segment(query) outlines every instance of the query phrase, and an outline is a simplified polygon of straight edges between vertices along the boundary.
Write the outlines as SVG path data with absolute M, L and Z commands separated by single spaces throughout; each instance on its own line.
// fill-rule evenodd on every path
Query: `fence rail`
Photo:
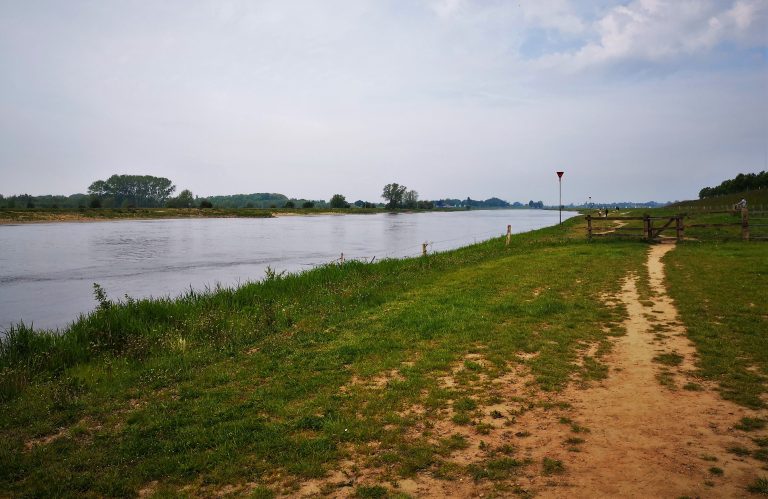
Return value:
M 753 222 L 750 222 L 750 212 L 746 207 L 740 210 L 708 211 L 705 215 L 729 215 L 738 216 L 740 211 L 740 220 L 732 222 L 715 221 L 706 223 L 694 222 L 694 218 L 703 214 L 681 214 L 669 216 L 597 216 L 587 215 L 585 218 L 587 226 L 587 236 L 590 240 L 594 237 L 640 237 L 646 240 L 655 240 L 665 238 L 673 238 L 681 242 L 686 236 L 686 229 L 721 229 L 734 228 L 738 238 L 747 241 L 751 239 L 758 240 L 768 240 L 768 233 L 751 234 L 752 229 L 760 229 L 768 226 L 768 213 L 761 211 L 756 211 L 751 214 Z M 603 221 L 616 222 L 612 227 L 597 227 Z M 726 237 L 716 231 L 715 239 L 722 239 Z M 642 222 L 641 227 L 633 222 Z

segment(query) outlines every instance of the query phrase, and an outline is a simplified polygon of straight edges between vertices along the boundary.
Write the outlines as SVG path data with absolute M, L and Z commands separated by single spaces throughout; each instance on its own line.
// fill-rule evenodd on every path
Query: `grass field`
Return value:
M 694 200 L 683 201 L 673 204 L 668 207 L 681 211 L 708 211 L 727 210 L 742 199 L 746 199 L 750 208 L 761 211 L 768 210 L 768 189 L 762 189 L 758 190 L 748 191 L 709 198 Z
M 701 356 L 701 374 L 720 383 L 722 397 L 750 407 L 764 407 L 761 396 L 765 391 L 765 381 L 768 374 L 768 266 L 768 245 L 764 243 L 725 242 L 704 244 L 696 243 L 684 243 L 667 255 L 667 269 L 671 295 L 675 300 L 688 330 L 689 337 L 694 341 Z
M 647 244 L 634 241 L 586 242 L 583 220 L 572 219 L 559 226 L 514 236 L 508 249 L 501 238 L 453 251 L 415 259 L 330 265 L 299 275 L 268 275 L 263 282 L 206 293 L 190 293 L 176 300 L 145 300 L 114 303 L 102 295 L 99 309 L 58 336 L 17 326 L 0 345 L 0 439 L 0 489 L 11 495 L 95 496 L 136 494 L 151 483 L 156 494 L 214 495 L 232 484 L 255 483 L 254 496 L 266 497 L 326 473 L 348 458 L 387 469 L 391 480 L 426 471 L 445 479 L 498 480 L 540 463 L 545 474 L 562 473 L 562 463 L 551 459 L 536 464 L 517 458 L 513 447 L 490 448 L 482 460 L 457 467 L 443 458 L 466 443 L 460 434 L 436 440 L 414 430 L 417 424 L 429 426 L 433 412 L 451 407 L 454 422 L 482 434 L 492 429 L 476 422 L 478 413 L 498 402 L 499 394 L 473 381 L 510 375 L 522 364 L 531 373 L 533 385 L 544 393 L 561 391 L 569 382 L 599 379 L 607 374 L 600 355 L 609 349 L 608 337 L 619 334 L 624 310 L 600 298 L 617 293 L 627 272 L 643 275 Z M 766 245 L 722 245 L 687 243 L 670 254 L 672 292 L 702 353 L 701 374 L 722 383 L 724 396 L 751 406 L 758 406 L 768 363 L 765 346 L 757 331 L 765 331 Z M 700 301 L 723 325 L 713 329 L 703 321 Z M 360 496 L 383 496 L 383 486 L 359 487 Z M 724 268 L 735 271 L 721 287 L 712 276 Z M 439 380 L 453 372 L 458 382 L 449 386 Z M 718 348 L 719 335 L 728 335 L 728 349 Z M 589 346 L 598 346 L 596 355 L 584 357 Z M 418 418 L 408 409 L 423 407 Z

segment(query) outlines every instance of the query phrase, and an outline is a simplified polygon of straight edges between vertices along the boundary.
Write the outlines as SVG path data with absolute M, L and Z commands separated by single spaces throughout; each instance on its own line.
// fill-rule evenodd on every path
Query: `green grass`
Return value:
M 651 359 L 655 362 L 668 366 L 679 366 L 682 362 L 684 358 L 683 356 L 675 352 L 660 354 Z
M 503 480 L 514 476 L 523 468 L 530 464 L 530 462 L 507 457 L 500 457 L 502 458 L 493 459 L 477 464 L 472 464 L 468 466 L 468 470 L 473 479 L 477 481 L 484 479 L 495 480 Z
M 722 476 L 724 474 L 724 470 L 722 468 L 713 466 L 708 469 L 709 473 L 712 475 L 718 476 Z
M 742 199 L 746 199 L 750 208 L 755 209 L 757 208 L 768 209 L 768 189 L 756 190 L 730 194 L 697 200 L 683 201 L 673 204 L 668 207 L 685 211 L 704 210 L 708 209 L 711 210 L 728 209 L 738 202 Z
M 768 478 L 764 477 L 756 478 L 755 481 L 749 485 L 747 490 L 751 493 L 756 494 L 764 495 L 768 495 Z
M 744 417 L 740 419 L 740 423 L 734 426 L 734 428 L 740 430 L 749 432 L 750 431 L 759 430 L 765 428 L 766 424 L 766 420 L 759 418 Z
M 114 303 L 106 297 L 97 311 L 79 320 L 60 336 L 18 325 L 0 345 L 0 489 L 13 496 L 132 495 L 152 481 L 171 494 L 188 485 L 200 495 L 212 495 L 224 485 L 251 483 L 276 492 L 274 478 L 278 474 L 299 480 L 323 476 L 345 458 L 350 447 L 362 453 L 373 443 L 377 449 L 366 454 L 371 461 L 390 467 L 394 476 L 410 476 L 423 470 L 457 472 L 442 459 L 466 443 L 455 437 L 436 442 L 409 432 L 418 421 L 406 411 L 418 403 L 433 409 L 453 407 L 470 420 L 489 396 L 470 384 L 445 389 L 438 380 L 462 365 L 459 377 L 505 373 L 518 352 L 539 352 L 526 363 L 540 390 L 560 391 L 578 371 L 577 359 L 583 345 L 605 339 L 603 329 L 620 323 L 624 311 L 603 305 L 596 297 L 617 292 L 625 272 L 639 270 L 645 259 L 645 245 L 625 242 L 586 243 L 575 222 L 515 237 L 508 249 L 500 239 L 424 258 L 325 266 L 301 275 L 271 276 L 263 282 L 204 293 L 190 292 L 177 299 L 135 300 Z M 508 457 L 490 460 L 459 471 L 477 479 L 510 477 L 526 463 Z M 370 379 L 394 369 L 401 374 L 382 388 L 352 381 Z M 484 362 L 465 363 L 467 353 L 481 353 Z M 588 431 L 574 424 L 574 432 Z
M 561 474 L 565 472 L 565 467 L 561 460 L 553 459 L 548 457 L 544 457 L 542 463 L 543 474 L 546 475 Z
M 760 397 L 765 391 L 765 378 L 768 372 L 768 301 L 764 298 L 768 287 L 768 245 L 761 243 L 726 242 L 722 243 L 683 243 L 665 257 L 670 296 L 674 299 L 691 338 L 696 345 L 700 357 L 698 365 L 702 377 L 718 382 L 723 397 L 748 407 L 759 408 L 764 405 Z

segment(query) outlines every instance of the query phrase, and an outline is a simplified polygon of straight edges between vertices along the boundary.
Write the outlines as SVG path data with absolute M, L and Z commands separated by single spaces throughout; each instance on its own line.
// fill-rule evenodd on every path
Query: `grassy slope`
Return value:
M 675 299 L 690 336 L 695 343 L 701 356 L 700 366 L 702 375 L 719 382 L 723 397 L 751 407 L 764 407 L 760 397 L 765 391 L 764 383 L 768 374 L 768 264 L 768 246 L 764 243 L 723 242 L 709 244 L 687 243 L 681 245 L 666 257 L 671 296 Z
M 669 207 L 681 210 L 714 209 L 728 209 L 738 202 L 742 199 L 746 199 L 750 208 L 754 209 L 758 208 L 762 210 L 768 209 L 768 189 L 757 190 L 718 196 L 710 198 L 694 200 L 683 201 L 669 205 Z
M 396 461 L 399 475 L 439 465 L 441 449 L 404 436 L 412 421 L 397 412 L 418 401 L 429 408 L 443 407 L 452 400 L 485 396 L 461 387 L 444 389 L 435 380 L 471 351 L 484 350 L 496 373 L 508 370 L 516 352 L 541 352 L 528 363 L 542 388 L 557 391 L 572 376 L 588 377 L 594 374 L 574 363 L 583 343 L 604 340 L 603 326 L 616 326 L 620 312 L 601 305 L 596 297 L 603 292 L 616 290 L 625 271 L 641 267 L 645 246 L 637 243 L 586 244 L 580 232 L 577 240 L 563 241 L 564 230 L 554 228 L 514 237 L 512 248 L 505 249 L 501 239 L 424 259 L 324 267 L 300 276 L 288 276 L 207 295 L 189 295 L 177 301 L 140 301 L 106 308 L 74 325 L 61 339 L 18 330 L 2 356 L 0 430 L 0 488 L 14 494 L 132 494 L 154 479 L 171 491 L 189 483 L 195 488 L 253 481 L 269 484 L 278 472 L 298 478 L 320 476 L 352 448 L 364 453 L 368 443 L 380 442 L 375 459 Z M 389 369 L 399 369 L 402 376 L 377 398 L 365 384 L 350 384 L 350 379 L 370 377 Z M 35 440 L 61 432 L 61 437 L 47 443 Z

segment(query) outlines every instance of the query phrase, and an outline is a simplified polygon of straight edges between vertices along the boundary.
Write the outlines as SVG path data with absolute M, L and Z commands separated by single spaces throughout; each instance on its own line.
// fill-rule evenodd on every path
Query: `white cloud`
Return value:
M 526 0 L 519 3 L 520 8 L 524 19 L 529 25 L 548 29 L 554 29 L 565 34 L 578 34 L 583 32 L 586 28 L 586 24 L 575 12 L 571 3 L 567 0 L 554 0 L 548 1 Z
M 732 43 L 748 46 L 764 45 L 768 37 L 768 4 L 763 0 L 740 0 L 733 3 L 693 0 L 636 0 L 628 4 L 613 7 L 593 23 L 592 29 L 597 39 L 573 51 L 547 55 L 541 58 L 540 65 L 546 67 L 560 67 L 571 70 L 583 69 L 591 66 L 630 61 L 657 63 L 675 62 L 682 58 L 693 56 L 708 52 L 719 44 Z

